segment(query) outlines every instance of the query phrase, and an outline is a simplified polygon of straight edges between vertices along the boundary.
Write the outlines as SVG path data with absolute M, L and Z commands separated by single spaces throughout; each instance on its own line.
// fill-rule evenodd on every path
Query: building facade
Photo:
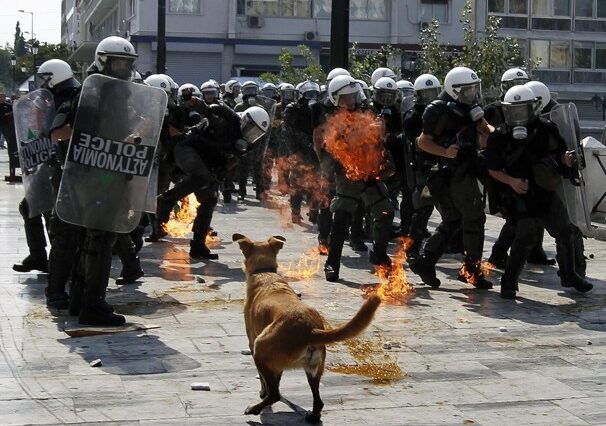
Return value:
M 189 82 L 198 84 L 210 78 L 225 81 L 233 76 L 252 77 L 267 71 L 279 70 L 278 56 L 282 48 L 288 48 L 297 55 L 296 45 L 306 44 L 321 63 L 328 68 L 330 29 L 331 0 L 167 0 L 166 30 L 167 42 L 167 72 L 180 83 Z M 421 26 L 435 18 L 440 21 L 443 40 L 453 45 L 462 44 L 463 36 L 459 26 L 459 14 L 465 0 L 350 0 L 350 40 L 358 42 L 362 51 L 371 51 L 385 44 L 391 44 L 405 51 L 403 63 L 411 67 L 418 47 L 418 36 Z M 80 63 L 91 62 L 96 42 L 109 35 L 119 35 L 129 38 L 139 52 L 138 69 L 142 74 L 155 71 L 156 50 L 157 0 L 72 0 L 75 17 L 79 16 L 80 38 L 72 59 Z M 295 57 L 295 64 L 303 64 L 301 57 Z
M 324 67 L 328 69 L 331 0 L 166 0 L 167 72 L 180 83 L 191 82 L 198 85 L 209 78 L 225 81 L 233 76 L 254 77 L 264 72 L 279 70 L 278 56 L 282 48 L 288 48 L 297 55 L 296 45 L 306 44 Z M 501 18 L 503 27 L 500 33 L 519 39 L 527 57 L 542 59 L 534 76 L 544 82 L 563 99 L 582 100 L 606 93 L 606 0 L 477 0 L 474 4 L 475 27 L 481 32 L 489 15 Z M 441 39 L 453 47 L 464 43 L 458 16 L 466 0 L 350 0 L 350 40 L 358 42 L 363 51 L 372 51 L 386 44 L 392 44 L 404 52 L 400 66 L 405 70 L 414 68 L 420 30 L 424 24 L 435 18 L 440 22 Z M 63 0 L 63 40 L 74 49 L 72 60 L 85 66 L 92 61 L 96 44 L 107 35 L 118 35 L 129 38 L 139 52 L 138 69 L 142 74 L 155 71 L 156 52 L 157 0 Z M 295 56 L 295 64 L 303 65 L 302 58 Z
M 502 19 L 502 33 L 516 38 L 520 41 L 529 57 L 539 58 L 541 62 L 534 74 L 536 78 L 544 82 L 563 99 L 572 100 L 588 100 L 596 94 L 602 95 L 606 94 L 606 0 L 488 0 L 481 5 L 479 17 L 496 16 Z

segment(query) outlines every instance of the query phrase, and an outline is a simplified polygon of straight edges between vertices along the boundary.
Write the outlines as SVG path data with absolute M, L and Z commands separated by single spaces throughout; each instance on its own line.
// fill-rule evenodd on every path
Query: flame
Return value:
M 386 151 L 383 145 L 384 135 L 384 126 L 381 120 L 369 111 L 351 111 L 342 109 L 327 120 L 324 141 L 326 151 L 342 165 L 345 170 L 347 178 L 355 181 L 375 179 L 384 168 Z
M 395 305 L 404 305 L 414 294 L 414 287 L 406 281 L 406 273 L 404 269 L 404 264 L 407 259 L 407 251 L 414 241 L 408 236 L 402 236 L 398 238 L 396 251 L 392 259 L 391 267 L 381 266 L 377 266 L 375 272 L 380 281 L 378 285 L 362 289 L 367 295 L 374 294 L 378 295 L 384 303 Z
M 209 229 L 208 233 L 205 239 L 205 243 L 208 248 L 213 247 L 219 245 L 221 241 L 220 237 L 212 235 L 214 230 L 210 229 Z
M 162 227 L 167 234 L 172 237 L 182 237 L 191 231 L 193 222 L 196 216 L 198 206 L 200 205 L 193 194 L 188 195 L 190 196 L 184 198 L 178 203 L 178 207 L 170 213 L 169 221 L 163 224 Z
M 317 248 L 318 251 L 321 256 L 326 256 L 329 254 L 329 250 L 327 245 L 323 244 L 319 244 Z
M 459 271 L 460 277 L 464 279 L 468 284 L 475 285 L 477 281 L 478 276 L 473 272 L 479 270 L 484 277 L 489 277 L 492 273 L 492 272 L 496 267 L 495 265 L 487 261 L 483 262 L 477 261 L 472 265 L 473 270 L 470 270 L 466 262 L 462 265 Z
M 288 278 L 296 280 L 302 280 L 309 281 L 319 272 L 321 268 L 320 253 L 319 248 L 314 247 L 306 253 L 302 254 L 297 262 L 291 261 L 288 265 L 284 266 L 281 265 L 282 274 Z
M 314 207 L 320 205 L 325 206 L 329 204 L 328 187 L 329 183 L 327 178 L 320 172 L 318 166 L 304 161 L 300 154 L 296 153 L 286 157 L 279 158 L 276 162 L 276 167 L 278 178 L 277 190 L 283 195 L 292 195 L 300 191 L 309 194 L 308 200 L 308 204 Z

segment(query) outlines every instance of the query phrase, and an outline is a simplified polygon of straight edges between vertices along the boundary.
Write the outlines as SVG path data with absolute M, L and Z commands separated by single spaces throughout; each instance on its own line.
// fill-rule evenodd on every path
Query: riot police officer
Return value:
M 69 305 L 69 299 L 65 290 L 67 282 L 71 278 L 78 237 L 81 232 L 79 227 L 61 221 L 54 210 L 48 216 L 49 239 L 51 244 L 49 255 L 48 285 L 45 291 L 47 307 L 58 309 L 66 309 Z M 64 61 L 57 59 L 53 59 L 45 62 L 39 67 L 38 72 L 39 87 L 50 91 L 53 95 L 57 112 L 49 133 L 52 139 L 57 140 L 53 132 L 57 124 L 64 120 L 64 111 L 79 93 L 80 84 L 74 77 L 70 66 Z M 60 159 L 65 151 L 65 147 L 55 145 L 55 154 L 52 160 L 53 170 L 51 183 L 56 197 L 61 177 L 61 163 Z M 32 230 L 26 220 L 26 236 L 29 243 Z M 34 227 L 44 241 L 44 232 L 40 221 L 39 227 Z M 46 252 L 43 256 L 46 260 Z
M 318 191 L 310 191 L 313 185 L 318 185 L 318 179 L 314 179 L 314 175 L 319 177 L 319 163 L 313 147 L 313 131 L 310 104 L 316 103 L 320 90 L 319 85 L 312 81 L 306 81 L 299 85 L 299 94 L 297 102 L 293 102 L 286 106 L 283 116 L 282 129 L 283 141 L 285 148 L 285 154 L 289 167 L 289 174 L 286 179 L 289 184 L 291 215 L 293 223 L 298 223 L 302 222 L 301 207 L 304 196 L 307 196 L 310 207 L 310 218 L 319 207 Z
M 81 270 L 78 275 L 83 280 L 74 279 L 74 290 L 70 295 L 70 312 L 74 313 L 79 309 L 79 322 L 84 325 L 117 326 L 124 324 L 125 320 L 124 316 L 113 313 L 113 309 L 105 300 L 105 295 L 111 269 L 112 255 L 112 249 L 116 243 L 116 249 L 123 263 L 123 275 L 129 261 L 133 269 L 140 268 L 133 244 L 128 234 L 120 234 L 94 229 L 87 229 L 78 266 Z M 103 39 L 96 48 L 94 64 L 88 69 L 90 74 L 99 73 L 122 80 L 129 80 L 132 74 L 134 63 L 137 57 L 134 47 L 126 40 L 119 37 L 112 36 Z M 128 98 L 123 98 L 124 103 L 120 107 L 102 112 L 107 116 L 101 117 L 102 121 L 108 123 L 113 120 L 119 121 L 128 118 L 127 107 Z M 103 96 L 128 96 L 128 93 L 102 93 Z M 112 99 L 112 104 L 116 105 L 116 99 Z M 98 102 L 103 106 L 103 98 Z M 138 275 L 128 273 L 128 277 Z
M 518 290 L 518 279 L 542 226 L 556 239 L 556 256 L 560 271 L 560 280 L 563 287 L 572 287 L 584 293 L 592 289 L 592 284 L 579 275 L 576 270 L 574 248 L 574 229 L 568 218 L 568 214 L 562 202 L 555 192 L 556 187 L 548 183 L 559 168 L 547 166 L 555 161 L 562 168 L 571 167 L 574 163 L 574 153 L 566 150 L 566 146 L 553 124 L 538 120 L 537 105 L 539 101 L 528 87 L 517 86 L 508 90 L 502 102 L 504 125 L 488 142 L 486 153 L 486 160 L 490 175 L 502 185 L 503 209 L 508 220 L 514 225 L 515 235 L 501 282 L 501 298 L 514 299 Z
M 334 174 L 335 188 L 335 195 L 331 202 L 331 211 L 334 215 L 330 231 L 328 257 L 324 269 L 327 281 L 338 281 L 340 264 L 343 245 L 352 217 L 361 201 L 369 209 L 373 219 L 373 248 L 370 253 L 369 259 L 372 264 L 388 266 L 392 264 L 387 252 L 387 248 L 391 233 L 391 226 L 393 219 L 393 207 L 389 197 L 389 192 L 383 176 L 393 170 L 393 164 L 383 164 L 386 173 L 381 173 L 380 167 L 376 172 L 377 177 L 368 181 L 354 180 L 348 178 L 342 165 L 338 159 L 325 152 L 320 159 L 326 174 Z M 359 108 L 362 94 L 359 84 L 350 76 L 341 75 L 331 80 L 328 90 L 330 100 L 335 108 L 332 112 L 346 110 L 353 111 Z M 330 119 L 316 132 L 324 133 L 313 136 L 321 139 L 329 131 Z
M 240 85 L 237 80 L 230 80 L 225 83 L 225 92 L 223 96 L 223 100 L 229 107 L 233 109 L 237 104 L 236 100 L 240 95 Z
M 436 164 L 436 158 L 417 149 L 416 140 L 422 132 L 423 124 L 422 116 L 427 106 L 436 100 L 441 90 L 440 81 L 432 74 L 423 74 L 414 81 L 414 98 L 415 102 L 414 107 L 403 113 L 403 123 L 405 142 L 405 163 L 406 183 L 410 191 L 412 191 L 413 213 L 411 218 L 409 235 L 413 240 L 408 252 L 411 262 L 417 257 L 423 240 L 428 235 L 427 224 L 434 208 L 430 195 L 426 190 L 427 178 L 431 169 Z
M 438 209 L 442 217 L 442 221 L 434 233 L 426 242 L 421 257 L 411 265 L 411 270 L 422 278 L 423 282 L 433 287 L 439 287 L 440 281 L 436 276 L 435 265 L 446 249 L 448 243 L 461 222 L 462 226 L 465 263 L 460 269 L 458 279 L 471 284 L 480 289 L 492 288 L 492 284 L 485 278 L 481 268 L 481 262 L 483 249 L 485 216 L 483 197 L 477 183 L 479 163 L 478 150 L 490 131 L 486 122 L 483 118 L 483 110 L 478 104 L 481 94 L 480 80 L 475 72 L 465 67 L 456 67 L 447 74 L 444 84 L 444 90 L 436 101 L 432 102 L 426 109 L 423 115 L 423 131 L 417 143 L 420 149 L 439 158 L 440 168 L 432 172 L 428 179 L 428 186 Z

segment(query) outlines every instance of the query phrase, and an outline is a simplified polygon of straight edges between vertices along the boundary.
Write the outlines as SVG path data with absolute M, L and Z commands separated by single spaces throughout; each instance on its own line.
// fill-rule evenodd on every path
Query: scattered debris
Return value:
M 196 276 L 196 282 L 199 283 L 206 283 L 206 280 L 200 276 Z
M 509 330 L 505 327 L 500 327 L 500 332 L 506 332 Z
M 302 298 L 302 293 L 300 292 L 296 292 L 297 297 L 300 299 Z
M 195 382 L 191 384 L 191 389 L 193 390 L 197 390 L 210 391 L 210 387 L 209 383 L 205 382 Z
M 589 258 L 592 259 L 594 259 L 594 254 L 589 254 Z
M 388 342 L 383 343 L 383 349 L 392 349 L 392 345 L 391 342 L 387 341 Z
M 99 367 L 103 365 L 101 359 L 97 359 L 92 361 L 88 364 L 92 367 Z
M 245 350 L 241 350 L 241 354 L 244 355 L 252 355 L 252 353 L 250 349 L 243 349 Z
M 592 345 L 592 341 L 588 340 L 587 341 L 587 345 Z

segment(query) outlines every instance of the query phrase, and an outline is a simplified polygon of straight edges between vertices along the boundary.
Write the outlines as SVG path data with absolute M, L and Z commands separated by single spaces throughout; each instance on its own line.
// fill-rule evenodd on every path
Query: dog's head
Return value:
M 232 237 L 232 241 L 237 242 L 245 258 L 244 264 L 244 268 L 247 275 L 253 274 L 255 270 L 260 270 L 277 269 L 277 254 L 283 246 L 286 239 L 281 236 L 272 236 L 266 241 L 253 241 L 241 234 L 235 233 Z

